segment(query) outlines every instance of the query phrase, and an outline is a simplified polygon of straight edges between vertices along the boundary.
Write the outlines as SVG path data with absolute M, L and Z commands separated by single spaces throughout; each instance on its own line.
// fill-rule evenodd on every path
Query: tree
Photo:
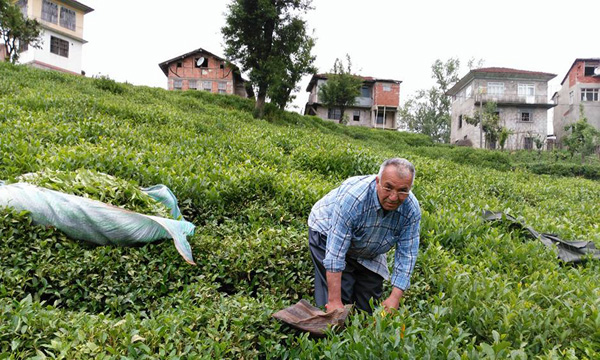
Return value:
M 495 150 L 497 141 L 500 139 L 502 140 L 502 149 L 504 144 L 510 133 L 509 130 L 503 131 L 504 128 L 499 124 L 499 116 L 497 110 L 497 104 L 494 102 L 487 102 L 483 110 L 481 111 L 477 111 L 474 117 L 465 117 L 465 120 L 468 124 L 476 126 L 480 125 L 485 136 L 487 147 Z
M 0 0 L 0 35 L 3 41 L 6 51 L 6 56 L 5 60 L 15 63 L 19 60 L 19 49 L 26 45 L 36 48 L 41 48 L 41 40 L 40 38 L 42 30 L 40 23 L 37 20 L 24 17 L 19 7 L 10 0 Z
M 345 110 L 350 106 L 354 105 L 356 101 L 356 97 L 360 96 L 360 91 L 363 81 L 360 77 L 352 74 L 350 55 L 346 55 L 347 61 L 347 68 L 344 67 L 343 61 L 338 58 L 335 60 L 333 68 L 327 76 L 327 81 L 319 89 L 319 98 L 327 108 L 338 108 L 340 111 L 339 123 L 346 123 Z
M 428 90 L 419 90 L 414 98 L 408 100 L 400 110 L 400 119 L 410 131 L 421 133 L 430 136 L 434 141 L 441 142 L 449 142 L 450 138 L 450 130 L 451 118 L 450 114 L 451 100 L 445 93 L 459 80 L 458 72 L 461 62 L 457 59 L 451 58 L 444 62 L 440 60 L 436 60 L 432 66 L 432 78 L 435 79 L 435 85 Z
M 300 47 L 297 52 L 290 53 L 289 56 L 281 58 L 282 64 L 276 67 L 282 72 L 273 77 L 273 83 L 269 86 L 268 95 L 269 99 L 274 103 L 283 111 L 287 104 L 294 100 L 296 96 L 292 95 L 292 91 L 300 90 L 298 84 L 304 74 L 305 75 L 314 73 L 318 70 L 313 65 L 316 57 L 311 54 L 315 42 L 313 38 L 305 35 L 305 39 L 300 43 Z M 299 26 L 301 22 L 297 22 Z M 290 27 L 291 31 L 294 28 Z
M 265 102 L 271 86 L 282 86 L 286 89 L 272 90 L 270 93 L 280 106 L 290 100 L 291 90 L 295 88 L 300 76 L 310 70 L 314 59 L 310 54 L 314 41 L 306 32 L 306 22 L 300 17 L 310 9 L 311 0 L 233 0 L 228 6 L 228 13 L 226 17 L 226 24 L 221 30 L 226 44 L 225 53 L 229 61 L 238 63 L 247 74 L 256 94 L 255 117 L 263 117 Z
M 563 139 L 563 144 L 567 146 L 572 157 L 573 157 L 575 153 L 581 153 L 581 163 L 584 164 L 586 156 L 593 154 L 598 146 L 600 146 L 600 131 L 599 131 L 587 122 L 587 118 L 584 113 L 582 104 L 580 106 L 580 111 L 582 115 L 579 121 L 564 127 L 565 131 L 570 131 L 571 133 Z

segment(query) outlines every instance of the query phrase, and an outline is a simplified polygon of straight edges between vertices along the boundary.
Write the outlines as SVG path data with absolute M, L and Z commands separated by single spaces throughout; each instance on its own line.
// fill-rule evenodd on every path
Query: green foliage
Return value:
M 95 78 L 94 83 L 97 88 L 104 90 L 113 94 L 118 95 L 122 94 L 127 90 L 123 84 L 118 83 L 111 79 L 107 76 L 102 75 Z
M 14 63 L 18 61 L 20 53 L 20 48 L 26 46 L 30 46 L 34 48 L 41 48 L 41 35 L 42 29 L 41 25 L 37 20 L 27 18 L 23 16 L 19 7 L 12 0 L 0 0 L 0 36 L 4 44 L 6 51 L 6 56 L 5 60 Z
M 504 129 L 500 124 L 500 120 L 497 109 L 497 104 L 494 102 L 487 102 L 483 110 L 477 110 L 474 117 L 466 117 L 466 122 L 471 125 L 477 126 L 481 126 L 482 130 L 485 135 L 486 146 L 490 149 L 495 149 L 497 141 L 500 139 L 504 140 L 501 145 L 502 150 L 504 144 L 510 133 L 509 131 Z
M 400 111 L 401 121 L 406 124 L 409 130 L 430 136 L 433 141 L 439 142 L 448 143 L 450 138 L 450 127 L 451 119 L 450 112 L 451 100 L 446 94 L 453 84 L 459 80 L 458 73 L 460 66 L 460 62 L 458 59 L 450 58 L 445 63 L 437 59 L 432 66 L 432 78 L 436 80 L 436 85 L 428 90 L 420 90 L 414 98 L 408 99 Z
M 325 106 L 331 109 L 336 108 L 340 108 L 340 117 L 339 122 L 346 124 L 347 120 L 345 116 L 345 111 L 347 107 L 354 105 L 356 101 L 356 97 L 360 95 L 360 90 L 363 80 L 359 77 L 352 74 L 351 61 L 350 56 L 347 54 L 347 67 L 345 67 L 342 60 L 338 59 L 335 60 L 331 73 L 327 74 L 327 79 L 325 83 L 319 87 L 319 99 Z
M 270 95 L 277 105 L 284 108 L 302 75 L 312 72 L 314 59 L 311 53 L 315 41 L 307 34 L 306 21 L 300 17 L 310 9 L 311 0 L 290 0 L 274 1 L 252 0 L 232 0 L 228 6 L 228 12 L 226 16 L 226 24 L 221 30 L 225 43 L 225 52 L 228 59 L 240 65 L 243 72 L 247 73 L 257 98 L 254 114 L 259 118 L 263 116 L 266 97 Z
M 587 122 L 587 118 L 583 114 L 583 106 L 580 105 L 581 108 L 582 118 L 575 123 L 565 126 L 565 131 L 570 131 L 571 133 L 563 139 L 563 143 L 569 150 L 572 156 L 576 153 L 581 154 L 581 162 L 583 165 L 586 156 L 593 154 L 600 145 L 600 131 L 595 128 Z
M 139 358 L 250 359 L 374 358 L 381 359 L 476 359 L 485 358 L 594 359 L 599 357 L 600 295 L 600 263 L 590 261 L 574 267 L 558 263 L 554 251 L 505 226 L 491 226 L 480 219 L 483 209 L 506 211 L 540 231 L 558 234 L 562 239 L 589 240 L 600 246 L 597 215 L 600 211 L 600 183 L 581 178 L 535 175 L 535 164 L 565 166 L 564 175 L 597 166 L 572 164 L 567 153 L 560 151 L 537 154 L 527 151 L 511 153 L 434 144 L 425 135 L 350 127 L 282 111 L 272 104 L 265 107 L 265 120 L 252 118 L 252 100 L 201 92 L 170 92 L 162 89 L 129 86 L 118 96 L 97 86 L 96 80 L 2 63 L 0 69 L 0 179 L 14 181 L 27 172 L 38 174 L 45 185 L 91 194 L 120 205 L 135 205 L 133 188 L 161 183 L 169 186 L 177 197 L 184 216 L 198 227 L 189 240 L 198 266 L 187 265 L 168 240 L 136 248 L 90 246 L 67 238 L 58 230 L 34 225 L 28 214 L 0 209 L 0 358 L 135 359 Z M 410 158 L 418 169 L 413 191 L 422 205 L 421 246 L 412 283 L 397 313 L 390 316 L 351 314 L 345 329 L 330 330 L 324 339 L 313 339 L 271 319 L 272 313 L 305 298 L 312 302 L 314 269 L 307 250 L 307 217 L 314 203 L 348 176 L 375 172 L 382 160 L 395 156 Z

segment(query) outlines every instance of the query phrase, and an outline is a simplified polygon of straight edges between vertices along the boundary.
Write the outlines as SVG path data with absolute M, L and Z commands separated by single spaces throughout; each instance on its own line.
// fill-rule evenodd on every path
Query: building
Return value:
M 451 119 L 451 143 L 467 143 L 479 148 L 495 148 L 497 144 L 487 141 L 479 125 L 470 125 L 465 121 L 467 117 L 474 118 L 479 111 L 489 102 L 495 102 L 501 126 L 508 129 L 511 133 L 505 144 L 505 149 L 533 149 L 536 138 L 544 142 L 547 136 L 548 110 L 555 105 L 548 102 L 548 81 L 555 77 L 555 74 L 496 67 L 472 70 L 455 84 L 446 94 L 452 97 Z
M 163 62 L 158 65 L 168 79 L 168 90 L 201 90 L 215 93 L 232 94 L 242 97 L 249 97 L 246 87 L 246 83 L 237 67 L 224 59 L 206 50 L 200 48 L 195 50 Z
M 564 131 L 564 127 L 580 120 L 584 115 L 588 119 L 588 123 L 600 130 L 600 58 L 578 58 L 573 63 L 562 81 L 560 90 L 554 94 L 552 100 L 556 105 L 553 118 L 554 132 L 560 145 L 564 136 L 569 135 Z M 581 114 L 581 107 L 585 113 Z
M 84 15 L 90 13 L 93 9 L 77 1 L 71 0 L 17 0 L 17 4 L 21 9 L 24 15 L 30 18 L 35 19 L 40 23 L 43 29 L 41 36 L 41 48 L 38 49 L 24 45 L 18 63 L 27 64 L 39 68 L 57 70 L 64 72 L 76 74 L 82 74 L 82 47 L 87 42 L 83 39 Z
M 400 87 L 401 81 L 384 79 L 378 79 L 370 77 L 360 77 L 364 80 L 361 89 L 361 95 L 357 97 L 355 105 L 347 108 L 344 113 L 348 116 L 348 125 L 363 126 L 375 128 L 397 130 L 397 114 L 400 98 Z M 327 74 L 315 74 L 312 77 L 306 90 L 309 94 L 309 98 L 305 108 L 304 114 L 317 116 L 326 120 L 330 120 L 338 122 L 341 114 L 339 108 L 329 108 L 319 101 L 319 87 L 327 81 Z

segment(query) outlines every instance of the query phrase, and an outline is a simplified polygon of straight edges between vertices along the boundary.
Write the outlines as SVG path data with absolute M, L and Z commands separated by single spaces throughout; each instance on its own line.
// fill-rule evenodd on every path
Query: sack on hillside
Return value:
M 5 185 L 0 181 L 0 206 L 10 207 L 19 211 L 28 211 L 36 224 L 55 227 L 63 232 L 72 239 L 84 241 L 99 245 L 105 245 L 132 246 L 144 244 L 167 238 L 172 238 L 179 253 L 188 263 L 195 265 L 190 246 L 185 236 L 193 234 L 195 226 L 191 223 L 184 220 L 176 220 L 137 213 L 95 200 L 68 194 L 24 183 L 18 183 Z M 149 195 L 159 201 L 164 202 L 170 208 L 173 215 L 180 215 L 176 200 L 171 191 L 165 185 L 159 185 L 150 188 Z
M 329 313 L 325 313 L 318 308 L 313 306 L 307 301 L 303 299 L 297 303 L 272 315 L 275 318 L 297 329 L 309 332 L 313 335 L 318 336 L 324 336 L 326 329 L 330 326 L 336 326 L 343 327 L 348 314 L 353 305 L 346 305 L 344 309 L 337 309 Z

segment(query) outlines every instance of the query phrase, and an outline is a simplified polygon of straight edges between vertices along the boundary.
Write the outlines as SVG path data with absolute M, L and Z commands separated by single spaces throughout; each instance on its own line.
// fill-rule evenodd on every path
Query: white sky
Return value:
M 364 76 L 401 80 L 401 104 L 417 90 L 432 87 L 431 66 L 436 59 L 446 60 L 452 56 L 461 59 L 461 77 L 467 73 L 467 61 L 472 58 L 483 59 L 485 67 L 504 67 L 552 73 L 558 75 L 549 84 L 550 96 L 559 89 L 560 82 L 576 58 L 600 57 L 598 37 L 598 16 L 600 2 L 589 0 L 570 1 L 522 0 L 487 1 L 483 0 L 420 0 L 415 1 L 389 0 L 313 0 L 314 9 L 305 16 L 317 39 L 314 51 L 319 72 L 328 72 L 337 57 L 344 58 L 346 53 L 351 56 L 354 70 Z M 103 74 L 121 82 L 166 88 L 167 78 L 158 67 L 159 63 L 201 47 L 220 56 L 224 54 L 220 30 L 223 26 L 228 0 L 177 0 L 163 1 L 125 0 L 79 0 L 96 10 L 85 16 L 84 37 L 88 42 L 83 49 L 83 68 L 88 76 Z M 302 111 L 308 95 L 305 90 L 309 80 L 309 75 L 302 80 L 294 111 Z

